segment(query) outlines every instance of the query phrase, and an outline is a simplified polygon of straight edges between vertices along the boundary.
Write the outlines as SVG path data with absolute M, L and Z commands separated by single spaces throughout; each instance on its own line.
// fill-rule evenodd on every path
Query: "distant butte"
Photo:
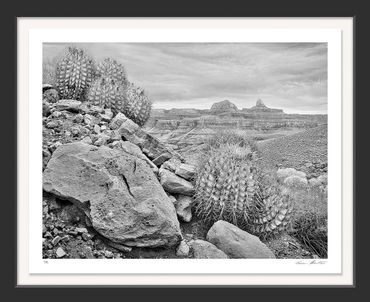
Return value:
M 255 106 L 254 106 L 250 108 L 244 108 L 243 107 L 242 112 L 246 113 L 259 114 L 269 113 L 267 114 L 284 114 L 283 110 L 281 109 L 277 109 L 269 108 L 265 105 L 261 99 L 258 99 Z
M 223 111 L 221 112 L 230 111 L 235 112 L 239 111 L 239 110 L 236 105 L 229 101 L 229 100 L 225 100 L 220 102 L 214 103 L 211 107 L 211 111 Z

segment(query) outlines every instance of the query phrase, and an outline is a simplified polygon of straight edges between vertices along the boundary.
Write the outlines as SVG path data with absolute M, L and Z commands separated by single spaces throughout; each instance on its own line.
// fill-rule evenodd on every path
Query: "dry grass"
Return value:
M 321 258 L 327 258 L 327 196 L 317 188 L 301 189 L 297 188 L 295 189 L 290 189 L 290 194 L 294 200 L 295 212 L 293 222 L 293 230 L 289 233 L 295 238 L 307 249 L 312 253 L 317 255 Z
M 235 145 L 241 147 L 246 147 L 246 148 L 250 146 L 250 142 L 252 141 L 249 135 L 247 135 L 245 131 L 237 130 L 222 130 L 213 135 L 205 140 L 206 149 L 215 149 L 220 147 L 224 145 Z

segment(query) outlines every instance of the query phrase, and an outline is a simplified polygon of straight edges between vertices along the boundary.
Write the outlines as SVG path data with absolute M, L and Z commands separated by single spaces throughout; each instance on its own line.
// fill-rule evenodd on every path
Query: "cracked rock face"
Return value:
M 128 246 L 149 247 L 177 245 L 181 238 L 181 233 L 174 206 L 168 197 L 148 164 L 143 160 L 121 150 L 110 149 L 104 146 L 98 147 L 79 142 L 62 145 L 56 149 L 43 174 L 43 187 L 45 191 L 52 193 L 62 199 L 68 200 L 76 204 L 86 213 L 96 231 L 113 242 Z

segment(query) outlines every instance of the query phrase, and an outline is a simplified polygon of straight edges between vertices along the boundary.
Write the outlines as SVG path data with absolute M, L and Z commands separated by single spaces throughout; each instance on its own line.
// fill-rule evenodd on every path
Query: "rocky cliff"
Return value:
M 319 125 L 327 123 L 327 115 L 317 115 L 287 114 L 281 109 L 275 109 L 267 107 L 262 100 L 258 100 L 255 106 L 239 110 L 234 104 L 227 100 L 212 105 L 211 109 L 202 110 L 194 109 L 173 109 L 169 110 L 159 109 L 152 111 L 152 115 L 146 125 L 146 130 L 151 134 L 170 144 L 177 145 L 180 149 L 189 145 L 201 144 L 205 138 L 222 129 L 238 129 L 242 131 L 248 131 L 253 135 L 259 135 L 265 133 L 275 134 L 273 132 L 297 129 L 305 129 L 315 127 Z

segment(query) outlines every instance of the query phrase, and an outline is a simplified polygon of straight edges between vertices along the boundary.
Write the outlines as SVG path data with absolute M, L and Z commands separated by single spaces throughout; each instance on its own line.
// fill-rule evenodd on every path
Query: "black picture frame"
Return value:
M 109 5 L 109 1 L 102 6 L 91 6 L 87 9 L 85 4 L 72 1 L 64 1 L 62 6 L 57 7 L 46 1 L 33 1 L 26 4 L 13 2 L 13 6 L 1 12 L 7 14 L 2 19 L 3 40 L 11 48 L 1 49 L 4 53 L 6 70 L 11 71 L 6 76 L 5 82 L 13 81 L 13 89 L 6 90 L 4 97 L 6 104 L 6 113 L 3 120 L 9 140 L 8 145 L 12 146 L 11 150 L 7 149 L 3 156 L 8 166 L 2 172 L 6 171 L 4 187 L 8 189 L 4 198 L 7 203 L 3 213 L 12 213 L 12 215 L 6 214 L 2 222 L 5 242 L 11 242 L 1 259 L 5 262 L 6 272 L 9 272 L 2 284 L 10 293 L 13 297 L 24 298 L 30 294 L 30 290 L 22 290 L 17 286 L 16 275 L 16 225 L 17 215 L 16 206 L 17 188 L 16 184 L 17 168 L 16 154 L 17 148 L 17 114 L 16 98 L 17 94 L 16 77 L 17 55 L 16 30 L 16 18 L 21 16 L 26 17 L 56 17 L 61 16 L 78 17 L 222 17 L 353 17 L 355 26 L 354 59 L 355 76 L 354 81 L 355 100 L 354 107 L 354 150 L 355 190 L 354 194 L 355 210 L 355 259 L 354 263 L 355 273 L 355 285 L 337 292 L 338 286 L 324 286 L 314 289 L 309 286 L 300 286 L 296 288 L 289 286 L 260 286 L 256 288 L 246 285 L 244 289 L 233 287 L 222 287 L 222 290 L 212 287 L 206 292 L 223 299 L 230 298 L 230 289 L 235 296 L 244 295 L 247 288 L 249 298 L 283 296 L 312 298 L 315 294 L 323 298 L 333 298 L 338 295 L 345 299 L 354 299 L 354 294 L 358 295 L 365 292 L 365 283 L 364 271 L 366 260 L 364 243 L 358 240 L 367 229 L 365 223 L 366 219 L 360 219 L 367 212 L 365 208 L 366 198 L 361 196 L 361 187 L 365 187 L 365 177 L 359 177 L 358 173 L 364 172 L 364 162 L 366 148 L 357 147 L 357 139 L 366 128 L 364 116 L 366 112 L 364 105 L 365 101 L 358 101 L 364 97 L 366 58 L 368 61 L 368 42 L 364 35 L 367 23 L 366 8 L 357 1 L 341 4 L 335 1 L 313 1 L 306 3 L 300 3 L 296 1 L 282 1 L 278 3 L 271 1 L 248 3 L 244 1 L 230 1 L 226 4 L 217 5 L 212 1 L 204 1 L 191 5 L 190 1 L 179 3 L 174 3 L 170 1 L 162 1 L 145 5 L 141 2 L 121 3 L 121 9 L 117 9 L 117 4 Z M 148 286 L 135 286 L 136 290 L 125 288 L 125 295 L 133 294 L 137 300 L 143 295 L 155 295 L 159 290 L 153 290 Z M 76 298 L 87 294 L 87 289 L 78 289 L 58 290 L 58 299 L 66 298 L 73 292 Z M 189 295 L 189 291 L 183 292 L 187 288 L 195 286 L 176 286 L 177 290 L 175 294 L 168 286 L 159 286 L 166 289 L 166 296 L 173 296 Z M 112 294 L 118 297 L 117 291 L 108 292 L 109 288 L 99 286 L 102 290 L 88 293 L 100 299 Z M 41 289 L 34 290 L 33 294 L 49 296 L 56 296 L 46 285 Z M 198 294 L 200 289 L 193 289 L 191 297 Z M 12 232 L 5 231 L 12 225 Z M 357 168 L 357 162 L 361 162 L 361 166 Z M 356 200 L 363 200 L 361 204 Z M 147 291 L 141 291 L 145 287 Z

